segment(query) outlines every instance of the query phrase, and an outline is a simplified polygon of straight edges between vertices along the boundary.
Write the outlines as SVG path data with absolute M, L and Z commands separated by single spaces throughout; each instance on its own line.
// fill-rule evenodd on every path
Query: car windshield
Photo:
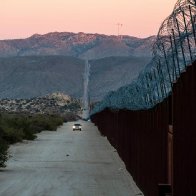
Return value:
M 79 124 L 73 124 L 76 126 L 82 126 Z

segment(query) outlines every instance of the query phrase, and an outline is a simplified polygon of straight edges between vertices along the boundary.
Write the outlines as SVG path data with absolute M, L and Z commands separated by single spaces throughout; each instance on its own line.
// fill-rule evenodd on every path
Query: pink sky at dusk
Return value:
M 164 19 L 170 14 L 177 0 L 0 0 L 0 39 L 26 38 L 36 33 L 43 34 L 56 31 L 63 32 L 75 32 L 98 33 L 113 35 L 117 35 L 117 23 L 123 23 L 120 33 L 124 35 L 130 35 L 140 37 L 146 37 L 157 34 L 159 27 Z

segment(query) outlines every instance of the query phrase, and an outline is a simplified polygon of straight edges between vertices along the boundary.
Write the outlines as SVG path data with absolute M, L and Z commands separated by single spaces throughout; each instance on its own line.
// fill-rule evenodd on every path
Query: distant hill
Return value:
M 152 36 L 144 39 L 128 36 L 122 36 L 122 39 L 116 36 L 110 36 L 98 34 L 75 33 L 65 32 L 54 32 L 43 35 L 36 34 L 30 37 L 25 39 L 5 40 L 0 40 L 0 57 L 21 56 L 41 56 L 58 55 L 71 56 L 85 59 L 83 58 L 95 59 L 114 56 L 128 56 L 147 57 L 151 56 L 151 48 L 156 36 Z
M 6 112 L 23 113 L 27 113 L 38 114 L 36 113 L 45 114 L 62 114 L 68 112 L 73 112 L 75 113 L 80 112 L 81 108 L 81 104 L 80 104 L 79 100 L 70 97 L 70 96 L 62 94 L 63 93 L 53 93 L 42 97 L 38 97 L 29 99 L 4 99 L 0 100 L 0 112 Z
M 83 80 L 82 76 L 84 68 L 84 61 L 73 57 L 57 56 L 28 56 L 26 57 L 18 57 L 0 58 L 0 98 L 9 98 L 13 99 L 18 98 L 30 98 L 39 96 L 43 96 L 47 94 L 59 91 L 72 96 L 81 96 L 82 92 L 83 84 L 82 86 Z
M 94 100 L 99 100 L 103 98 L 109 91 L 116 90 L 122 86 L 129 84 L 137 77 L 139 73 L 145 66 L 150 60 L 152 58 L 146 57 L 137 57 L 131 56 L 133 57 L 109 57 L 101 59 L 95 60 L 90 61 L 91 67 L 90 88 L 90 97 Z
M 84 64 L 84 60 L 73 57 L 61 56 L 29 56 L 0 58 L 0 99 L 6 98 L 13 99 L 28 99 L 34 97 L 43 96 L 55 92 L 60 92 L 77 98 L 81 98 L 83 94 L 83 82 Z M 109 57 L 90 61 L 91 66 L 90 87 L 90 95 L 92 100 L 99 100 L 105 96 L 108 91 L 115 90 L 123 85 L 130 83 L 138 74 L 141 69 L 147 64 L 151 57 L 138 57 L 130 56 L 128 57 Z
M 128 36 L 123 36 L 120 38 L 117 36 L 110 36 L 98 34 L 75 33 L 63 32 L 54 32 L 43 35 L 36 34 L 26 39 L 4 40 L 0 40 L 0 98 L 21 99 L 26 99 L 39 96 L 43 96 L 55 92 L 61 92 L 77 98 L 81 98 L 83 94 L 83 87 L 84 59 L 89 59 L 91 65 L 90 88 L 90 96 L 92 100 L 99 100 L 105 96 L 108 91 L 116 90 L 123 85 L 129 84 L 133 80 L 149 61 L 151 57 L 151 49 L 156 37 L 152 36 L 144 39 Z

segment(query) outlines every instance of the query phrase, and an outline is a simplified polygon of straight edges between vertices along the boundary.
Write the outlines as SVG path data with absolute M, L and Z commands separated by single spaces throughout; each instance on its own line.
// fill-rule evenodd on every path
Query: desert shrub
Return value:
M 45 130 L 56 130 L 58 126 L 62 125 L 63 123 L 63 119 L 61 117 L 54 115 L 38 115 L 34 116 L 31 120 L 32 120 L 32 124 L 36 127 L 37 127 L 38 130 L 36 131 Z
M 8 146 L 4 140 L 0 139 L 0 167 L 5 167 L 5 162 L 7 161 L 8 157 L 8 151 L 7 153 Z
M 8 144 L 12 144 L 17 142 L 21 142 L 24 139 L 28 140 L 32 140 L 36 138 L 35 134 L 43 130 L 56 130 L 58 126 L 62 125 L 63 123 L 63 118 L 59 116 L 55 115 L 40 115 L 42 114 L 37 115 L 17 114 L 0 114 L 0 167 L 4 167 L 8 156 L 7 154 Z
M 4 139 L 9 143 L 14 143 L 22 141 L 23 139 L 32 140 L 36 138 L 35 134 L 41 131 L 46 130 L 56 130 L 58 126 L 62 125 L 63 123 L 63 118 L 60 117 L 56 115 L 40 115 L 42 114 L 29 116 L 27 115 L 22 114 L 24 115 L 9 114 L 11 115 L 6 114 L 2 116 L 0 120 L 0 126 L 3 128 L 4 132 Z
M 65 122 L 75 121 L 79 119 L 79 118 L 75 113 L 71 112 L 67 112 L 67 113 L 63 115 L 63 118 Z
M 4 132 L 2 128 L 0 128 L 0 167 L 5 167 L 5 162 L 6 162 L 8 158 L 8 154 L 7 149 L 8 151 L 8 146 L 7 144 L 2 138 L 4 134 Z
M 31 134 L 31 138 L 32 136 L 33 135 L 29 132 L 25 132 L 25 128 L 27 131 L 28 123 L 28 119 L 22 116 L 10 115 L 5 114 L 2 118 L 0 124 L 0 125 L 4 131 L 4 134 L 3 139 L 7 141 L 8 143 L 12 144 L 17 142 L 21 142 L 23 139 L 27 139 L 28 138 L 27 135 Z
M 6 127 L 5 129 L 5 133 L 3 137 L 3 139 L 9 143 L 9 144 L 13 144 L 17 142 L 21 142 L 22 141 L 24 137 L 24 133 L 22 129 L 15 129 L 12 127 Z

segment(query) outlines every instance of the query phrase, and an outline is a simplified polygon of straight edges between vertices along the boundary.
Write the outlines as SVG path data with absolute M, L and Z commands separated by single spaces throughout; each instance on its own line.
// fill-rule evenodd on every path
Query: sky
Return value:
M 37 33 L 40 34 L 44 34 L 50 32 L 73 32 L 98 33 L 110 35 L 118 35 L 118 23 L 122 24 L 119 30 L 119 34 L 124 35 L 129 35 L 139 37 L 146 37 L 157 34 L 159 28 L 162 22 L 172 11 L 177 0 L 0 0 L 0 40 L 4 39 L 25 38 Z

